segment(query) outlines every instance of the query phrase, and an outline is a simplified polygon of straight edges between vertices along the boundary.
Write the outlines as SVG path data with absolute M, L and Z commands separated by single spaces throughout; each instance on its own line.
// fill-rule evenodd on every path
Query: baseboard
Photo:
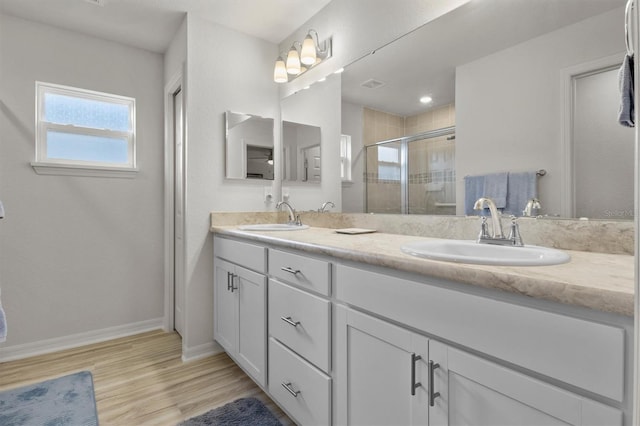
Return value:
M 224 352 L 223 348 L 215 341 L 212 341 L 207 343 L 192 347 L 187 347 L 183 345 L 182 356 L 182 362 L 188 362 L 193 361 Z
M 0 347 L 0 362 L 15 360 L 77 347 L 141 333 L 159 329 L 163 329 L 164 322 L 164 318 L 158 318 L 134 323 L 97 330 L 90 331 L 66 336 L 6 347 Z

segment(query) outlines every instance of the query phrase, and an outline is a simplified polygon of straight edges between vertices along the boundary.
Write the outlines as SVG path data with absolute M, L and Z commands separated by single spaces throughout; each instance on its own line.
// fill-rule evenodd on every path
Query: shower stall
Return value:
M 456 180 L 455 165 L 455 126 L 375 143 L 365 147 L 366 159 L 365 179 L 366 187 L 366 213 L 373 213 L 454 215 L 456 211 L 455 199 Z

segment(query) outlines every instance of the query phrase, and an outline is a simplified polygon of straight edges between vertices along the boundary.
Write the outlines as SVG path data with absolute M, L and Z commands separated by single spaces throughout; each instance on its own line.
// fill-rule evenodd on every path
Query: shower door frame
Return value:
M 428 139 L 455 134 L 456 126 L 427 131 L 413 135 L 381 141 L 370 145 L 365 146 L 365 176 L 368 176 L 365 180 L 365 211 L 369 214 L 369 199 L 368 195 L 369 185 L 368 178 L 369 174 L 366 150 L 372 147 L 383 146 L 387 144 L 400 142 L 400 177 L 401 199 L 401 214 L 409 214 L 409 188 L 408 184 L 409 180 L 408 169 L 408 147 L 409 143 L 419 140 Z

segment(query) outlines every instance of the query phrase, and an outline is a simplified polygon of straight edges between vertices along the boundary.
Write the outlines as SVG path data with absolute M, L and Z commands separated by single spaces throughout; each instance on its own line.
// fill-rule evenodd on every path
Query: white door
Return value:
M 338 334 L 337 381 L 338 385 L 337 424 L 352 425 L 426 425 L 428 420 L 427 395 L 427 361 L 428 339 L 404 329 L 355 311 L 342 307 L 337 307 L 337 322 Z
M 586 425 L 622 425 L 622 413 L 614 408 L 603 405 L 496 364 L 490 362 L 432 340 L 429 343 L 430 360 L 438 367 L 434 369 L 433 401 L 429 414 L 430 426 L 439 425 L 507 426 Z
M 303 181 L 317 182 L 321 182 L 321 160 L 320 156 L 321 154 L 320 145 L 316 145 L 311 147 L 303 149 Z
M 266 386 L 266 337 L 267 327 L 266 308 L 267 280 L 265 276 L 236 266 L 236 280 L 238 303 L 238 361 L 251 376 L 261 385 Z
M 624 127 L 617 123 L 617 113 L 620 101 L 618 86 L 618 66 L 580 75 L 573 77 L 573 130 L 572 151 L 574 170 L 573 176 L 574 200 L 574 216 L 598 219 L 621 219 L 632 220 L 634 208 L 634 165 L 635 133 L 633 128 Z
M 183 99 L 182 90 L 179 88 L 173 95 L 174 163 L 174 281 L 174 328 L 179 334 L 183 335 L 184 315 L 184 292 L 185 271 L 184 248 L 184 151 L 183 136 L 184 132 L 183 117 Z
M 217 258 L 214 261 L 214 339 L 228 352 L 232 354 L 236 354 L 237 342 L 238 305 L 237 296 L 237 281 L 234 273 L 235 269 L 234 265 Z

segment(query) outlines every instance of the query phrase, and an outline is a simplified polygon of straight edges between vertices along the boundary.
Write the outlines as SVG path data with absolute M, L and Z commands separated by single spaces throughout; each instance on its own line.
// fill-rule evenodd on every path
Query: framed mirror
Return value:
M 321 131 L 320 127 L 306 124 L 288 121 L 282 121 L 282 128 L 283 152 L 283 181 L 293 182 L 320 183 L 322 178 L 321 149 Z
M 225 149 L 226 156 L 225 160 L 226 168 L 225 178 L 230 179 L 255 179 L 274 180 L 274 119 L 252 115 L 225 111 L 226 142 Z
M 617 70 L 624 56 L 624 0 L 485 0 L 466 4 L 387 45 L 348 66 L 342 76 L 343 132 L 355 135 L 362 128 L 361 136 L 351 139 L 355 157 L 361 161 L 354 165 L 353 179 L 362 179 L 362 184 L 343 188 L 343 199 L 363 200 L 350 211 L 425 214 L 465 214 L 465 177 L 508 172 L 542 173 L 536 178 L 537 196 L 543 206 L 536 213 L 559 217 L 582 217 L 633 220 L 633 130 L 617 124 L 618 100 Z M 585 150 L 592 154 L 589 164 L 583 163 Z M 593 132 L 595 122 L 599 128 L 606 131 Z M 581 207 L 587 201 L 588 210 Z

